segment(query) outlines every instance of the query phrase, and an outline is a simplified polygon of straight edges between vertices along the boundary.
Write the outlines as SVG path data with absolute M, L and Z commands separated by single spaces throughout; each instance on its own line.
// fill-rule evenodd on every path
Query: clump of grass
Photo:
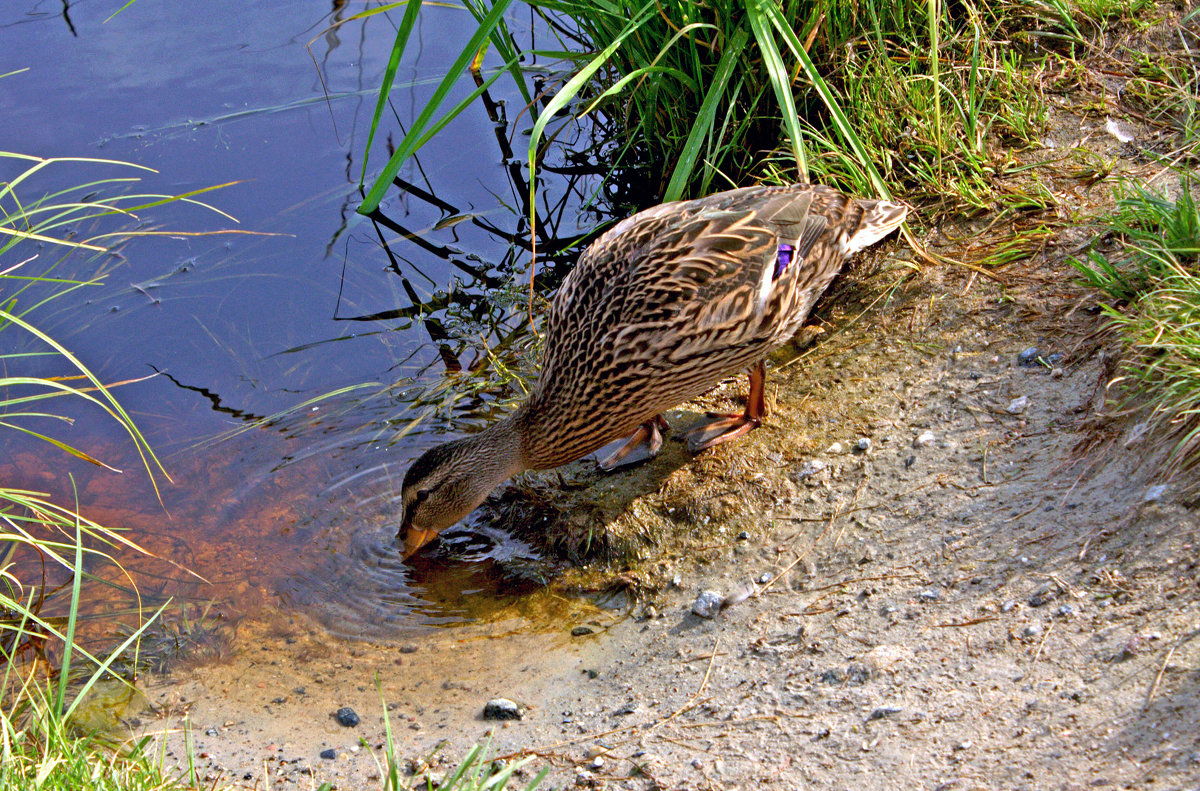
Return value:
M 1123 410 L 1145 412 L 1148 425 L 1175 438 L 1170 463 L 1190 467 L 1200 461 L 1200 214 L 1190 175 L 1181 177 L 1178 194 L 1172 198 L 1136 183 L 1125 182 L 1118 191 L 1117 210 L 1102 231 L 1120 242 L 1120 252 L 1108 256 L 1092 250 L 1085 259 L 1071 261 L 1086 283 L 1102 291 L 1110 299 L 1103 310 L 1120 335 L 1124 353 L 1120 375 L 1114 382 L 1125 394 Z
M 0 788 L 79 789 L 161 789 L 181 787 L 181 782 L 138 744 L 111 750 L 111 732 L 88 732 L 117 722 L 118 708 L 134 698 L 134 689 L 117 667 L 158 613 L 148 614 L 107 656 L 92 655 L 78 640 L 84 582 L 99 565 L 115 563 L 118 551 L 142 551 L 118 531 L 89 520 L 74 507 L 56 503 L 45 493 L 0 485 Z M 0 162 L 17 164 L 17 174 L 0 185 L 0 432 L 44 442 L 47 449 L 112 470 L 110 466 L 61 436 L 73 423 L 71 404 L 86 405 L 124 429 L 154 484 L 166 474 L 149 444 L 114 395 L 115 383 L 106 383 L 64 345 L 38 327 L 37 314 L 46 304 L 100 280 L 63 278 L 54 271 L 72 256 L 104 254 L 111 245 L 152 232 L 136 229 L 137 213 L 173 201 L 197 203 L 193 195 L 135 194 L 127 188 L 138 179 L 111 175 L 58 190 L 37 190 L 39 180 L 49 168 L 83 166 L 142 171 L 150 170 L 126 163 L 90 158 L 43 158 L 0 151 Z M 20 571 L 38 568 L 36 575 L 25 579 Z
M 530 52 L 533 57 L 567 62 L 569 70 L 561 83 L 549 86 L 527 109 L 537 113 L 529 143 L 529 161 L 535 169 L 562 116 L 589 115 L 617 150 L 612 167 L 639 165 L 663 174 L 654 197 L 669 200 L 702 194 L 744 180 L 756 170 L 765 153 L 779 146 L 781 129 L 795 169 L 792 178 L 808 178 L 807 151 L 794 84 L 801 74 L 811 89 L 810 99 L 830 120 L 830 129 L 864 173 L 875 172 L 807 49 L 828 12 L 843 26 L 856 16 L 846 14 L 842 5 L 808 1 L 783 7 L 755 0 L 711 5 L 680 0 L 613 0 L 596 4 L 569 0 L 537 0 L 532 4 L 559 38 L 562 50 Z M 474 0 L 466 4 L 477 19 L 477 28 L 372 185 L 359 211 L 368 215 L 377 208 L 402 164 L 501 75 L 511 73 L 525 96 L 535 96 L 517 65 L 521 57 L 504 25 L 504 12 L 511 0 L 499 0 L 491 5 Z M 420 4 L 408 2 L 381 88 L 371 134 L 378 126 Z M 437 113 L 456 84 L 471 70 L 478 88 L 438 118 Z M 480 64 L 489 44 L 504 58 L 504 63 L 483 73 Z M 888 194 L 883 179 L 871 178 L 872 192 Z
M 1102 25 L 1138 12 L 1143 0 L 1094 0 L 1087 6 L 1065 0 L 1027 0 L 958 4 L 930 0 L 924 3 L 798 1 L 699 3 L 688 0 L 535 0 L 532 4 L 558 39 L 560 49 L 520 52 L 503 19 L 509 0 L 467 2 L 479 26 L 370 189 L 360 211 L 370 214 L 384 197 L 401 165 L 496 79 L 510 74 L 530 103 L 526 109 L 533 117 L 528 159 L 534 169 L 561 125 L 586 115 L 608 142 L 613 171 L 642 168 L 658 179 L 655 194 L 642 197 L 645 203 L 691 197 L 752 181 L 817 179 L 855 192 L 938 202 L 948 211 L 1046 207 L 1053 203 L 1053 194 L 1009 153 L 1037 143 L 1047 128 L 1047 105 L 1039 85 L 1040 63 L 1059 55 L 1046 42 L 1067 41 L 1069 51 L 1094 41 Z M 382 121 L 389 92 L 418 12 L 417 3 L 406 3 L 389 67 L 383 80 L 373 131 Z M 563 63 L 558 83 L 527 85 L 521 62 L 530 58 Z M 441 110 L 454 87 L 471 70 L 478 88 L 451 109 Z M 483 69 L 489 47 L 504 62 Z

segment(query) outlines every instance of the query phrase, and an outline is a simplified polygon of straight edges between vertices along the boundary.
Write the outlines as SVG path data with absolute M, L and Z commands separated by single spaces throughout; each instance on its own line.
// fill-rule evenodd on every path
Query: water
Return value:
M 175 194 L 238 182 L 198 197 L 237 218 L 237 224 L 196 206 L 173 204 L 144 212 L 156 228 L 236 234 L 136 238 L 109 256 L 67 258 L 57 274 L 87 277 L 102 269 L 108 278 L 31 316 L 109 382 L 147 378 L 117 391 L 174 478 L 155 493 L 118 428 L 90 413 L 59 436 L 127 471 L 116 475 L 0 434 L 0 481 L 72 495 L 63 473 L 74 472 L 83 513 L 123 528 L 159 559 L 123 557 L 148 603 L 174 595 L 215 601 L 231 616 L 280 607 L 308 611 L 343 634 L 382 640 L 420 627 L 482 619 L 516 587 L 507 569 L 532 551 L 484 529 L 460 541 L 464 560 L 421 572 L 399 562 L 394 502 L 406 464 L 427 446 L 493 418 L 521 395 L 506 368 L 530 372 L 536 352 L 523 307 L 529 253 L 523 206 L 527 169 L 509 149 L 525 149 L 530 117 L 511 81 L 502 77 L 490 91 L 498 109 L 477 102 L 399 174 L 414 189 L 389 195 L 379 224 L 354 214 L 369 119 L 400 13 L 384 14 L 330 28 L 366 6 L 301 0 L 284 5 L 221 0 L 196 3 L 137 2 L 108 21 L 121 2 L 11 1 L 0 6 L 0 73 L 28 69 L 0 80 L 0 149 L 42 156 L 104 157 L 154 168 L 157 174 L 85 163 L 56 165 L 25 189 L 27 194 L 106 177 L 139 175 L 134 191 Z M 571 244 L 605 217 L 589 200 L 602 184 L 591 171 L 597 150 L 586 129 L 571 129 L 546 161 L 539 271 L 550 284 L 570 266 Z M 375 173 L 467 38 L 473 20 L 463 9 L 424 7 L 367 171 Z M 520 44 L 530 47 L 542 35 L 528 9 L 515 8 L 508 19 Z M 529 63 L 540 79 L 554 80 L 556 65 Z M 0 270 L 29 255 L 19 248 L 0 257 Z M 296 409 L 311 399 L 351 386 L 358 389 Z M 474 87 L 465 79 L 448 107 Z M 36 267 L 56 253 L 42 248 Z

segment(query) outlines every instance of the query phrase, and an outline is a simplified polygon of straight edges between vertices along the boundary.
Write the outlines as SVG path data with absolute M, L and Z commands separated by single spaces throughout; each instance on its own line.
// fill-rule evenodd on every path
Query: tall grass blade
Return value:
M 937 164 L 939 179 L 943 176 L 944 127 L 942 121 L 939 43 L 940 25 L 940 5 L 939 0 L 928 0 L 928 21 L 930 44 L 930 61 L 931 77 L 934 89 L 934 124 L 937 146 Z
M 83 570 L 83 541 L 80 520 L 77 515 L 75 522 L 75 549 L 70 606 L 59 674 L 56 696 L 54 703 L 53 712 L 60 717 L 64 714 L 65 693 L 70 670 L 73 650 L 75 646 L 75 631 L 77 626 Z M 78 512 L 78 496 L 76 491 L 75 500 L 75 511 Z M 76 487 L 74 479 L 71 475 L 72 488 Z
M 432 118 L 499 23 L 512 0 L 497 0 L 448 70 L 445 76 L 408 131 L 374 183 L 357 211 L 365 215 L 376 210 L 402 165 L 420 147 L 422 139 L 426 141 L 433 135 L 428 134 Z M 468 101 L 461 102 L 437 123 L 437 130 L 443 127 L 483 92 L 483 88 L 477 88 Z M 385 101 L 382 97 L 376 112 L 381 113 Z M 419 0 L 410 0 L 410 4 L 417 4 Z
M 363 154 L 363 164 L 360 179 L 360 186 L 365 182 L 367 165 L 373 143 L 380 121 L 384 114 L 401 57 L 415 23 L 421 4 L 421 0 L 408 0 L 404 14 L 398 27 L 388 63 L 385 68 L 378 95 L 375 109 L 372 115 L 366 143 Z
M 768 23 L 768 19 L 790 30 L 788 24 L 776 21 L 781 14 L 780 8 L 770 0 L 748 0 L 746 7 L 746 13 L 765 64 L 770 81 L 779 103 L 790 146 L 795 159 L 800 181 L 808 181 L 807 160 L 789 75 Z
M 693 173 L 705 139 L 712 137 L 717 112 L 721 99 L 725 97 L 729 80 L 744 51 L 749 35 L 745 29 L 739 29 L 730 38 L 720 60 L 699 112 L 681 152 L 680 157 L 674 168 L 664 196 L 664 201 L 675 201 L 681 198 Z
M 783 16 L 781 9 L 776 5 L 768 2 L 761 6 L 768 18 L 783 37 L 809 77 L 823 102 L 831 114 L 840 137 L 852 148 L 858 163 L 869 175 L 879 197 L 886 199 L 892 196 L 878 172 L 829 87 L 821 76 L 808 54 Z

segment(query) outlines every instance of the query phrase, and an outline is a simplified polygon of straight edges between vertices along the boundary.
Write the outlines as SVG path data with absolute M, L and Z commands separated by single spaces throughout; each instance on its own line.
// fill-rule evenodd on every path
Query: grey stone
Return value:
M 794 479 L 798 481 L 806 479 L 819 473 L 827 467 L 826 462 L 817 459 L 806 462 L 794 475 Z
M 487 702 L 483 710 L 483 717 L 487 720 L 521 720 L 525 714 L 522 707 L 514 701 L 504 698 L 495 698 Z
M 1006 408 L 1006 412 L 1013 415 L 1023 414 L 1029 406 L 1029 397 L 1024 395 L 1012 400 Z
M 710 590 L 706 590 L 701 592 L 691 607 L 691 612 L 700 617 L 710 619 L 719 613 L 725 600 L 723 595 L 718 592 Z
M 1022 366 L 1032 367 L 1038 365 L 1038 359 L 1041 355 L 1040 349 L 1034 345 L 1021 351 L 1018 355 L 1018 364 Z
M 1163 500 L 1168 488 L 1165 484 L 1158 484 L 1152 486 L 1147 489 L 1143 497 L 1143 502 L 1150 503 L 1160 502 Z

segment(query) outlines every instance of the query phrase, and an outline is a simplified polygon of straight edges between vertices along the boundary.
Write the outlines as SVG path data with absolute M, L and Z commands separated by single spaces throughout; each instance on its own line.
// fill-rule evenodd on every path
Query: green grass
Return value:
M 562 123 L 583 115 L 620 149 L 612 166 L 635 166 L 663 172 L 658 194 L 666 200 L 711 192 L 756 171 L 763 152 L 775 150 L 782 129 L 795 174 L 807 177 L 808 144 L 793 85 L 800 74 L 809 82 L 811 99 L 828 114 L 832 131 L 862 172 L 871 176 L 875 169 L 804 46 L 805 29 L 796 22 L 802 14 L 816 14 L 818 4 L 792 6 L 786 12 L 772 3 L 753 0 L 709 6 L 692 2 L 652 0 L 587 3 L 564 0 L 538 0 L 532 3 L 558 38 L 559 49 L 530 51 L 523 55 L 568 65 L 564 78 L 529 108 L 541 107 L 533 123 L 528 155 L 535 168 Z M 496 79 L 510 74 L 525 97 L 532 94 L 503 18 L 510 0 L 467 3 L 479 26 L 369 188 L 360 211 L 369 214 L 377 208 L 401 166 Z M 381 87 L 367 152 L 383 117 L 397 68 L 403 58 L 420 3 L 414 2 L 389 5 L 406 8 Z M 455 106 L 438 114 L 457 83 L 475 67 L 478 87 Z M 489 45 L 498 52 L 504 63 L 484 71 L 478 65 Z M 872 191 L 887 194 L 883 179 L 871 177 Z
M 1118 332 L 1124 352 L 1116 385 L 1120 409 L 1139 415 L 1161 433 L 1172 438 L 1171 465 L 1194 466 L 1200 459 L 1200 210 L 1197 206 L 1193 176 L 1184 174 L 1173 197 L 1127 181 L 1118 188 L 1116 213 L 1101 228 L 1101 238 L 1112 238 L 1119 243 L 1117 253 L 1090 251 L 1085 259 L 1076 259 L 1071 262 L 1087 284 L 1100 290 L 1109 299 L 1103 308 L 1111 326 Z
M 1011 154 L 1041 143 L 1049 116 L 1041 80 L 1098 41 L 1109 26 L 1131 23 L 1147 4 L 1144 0 L 1007 0 L 978 5 L 870 0 L 850 4 L 819 0 L 743 0 L 715 3 L 680 0 L 532 0 L 558 46 L 519 53 L 504 21 L 511 0 L 466 3 L 478 26 L 371 186 L 359 211 L 371 213 L 387 193 L 399 168 L 494 81 L 508 75 L 521 91 L 533 116 L 528 156 L 535 169 L 564 123 L 593 124 L 597 138 L 612 142 L 611 168 L 641 168 L 656 186 L 655 200 L 673 200 L 760 180 L 819 180 L 865 195 L 890 195 L 935 204 L 946 212 L 973 213 L 997 207 L 1024 209 L 1052 206 L 1054 195 Z M 389 93 L 420 9 L 418 2 L 401 2 L 365 13 L 405 9 L 379 96 L 366 155 L 383 120 Z M 535 101 L 521 64 L 532 59 L 559 76 Z M 449 97 L 470 72 L 478 75 L 475 90 L 449 109 Z M 1191 85 L 1176 74 L 1177 89 Z
M 160 789 L 180 787 L 180 782 L 137 744 L 114 749 L 111 742 L 120 704 L 134 698 L 134 690 L 118 667 L 136 648 L 139 638 L 158 613 L 142 613 L 138 624 L 104 656 L 91 654 L 77 639 L 84 584 L 99 566 L 116 564 L 119 552 L 142 551 L 121 532 L 87 519 L 74 504 L 55 503 L 47 493 L 0 485 L 0 789 Z M 103 382 L 78 356 L 38 326 L 37 317 L 46 306 L 74 291 L 98 283 L 100 278 L 77 280 L 56 273 L 75 257 L 96 255 L 143 233 L 129 230 L 142 212 L 172 201 L 198 203 L 192 194 L 176 196 L 132 192 L 138 178 L 123 174 L 149 171 L 133 164 L 87 158 L 42 158 L 0 151 L 0 159 L 19 165 L 16 176 L 0 184 L 0 431 L 43 442 L 47 453 L 81 460 L 113 471 L 112 467 L 68 439 L 75 419 L 106 419 L 120 426 L 141 458 L 143 469 L 155 485 L 167 474 L 148 442 L 115 396 L 116 384 Z M 107 175 L 63 189 L 48 190 L 38 185 L 54 169 L 101 169 Z

